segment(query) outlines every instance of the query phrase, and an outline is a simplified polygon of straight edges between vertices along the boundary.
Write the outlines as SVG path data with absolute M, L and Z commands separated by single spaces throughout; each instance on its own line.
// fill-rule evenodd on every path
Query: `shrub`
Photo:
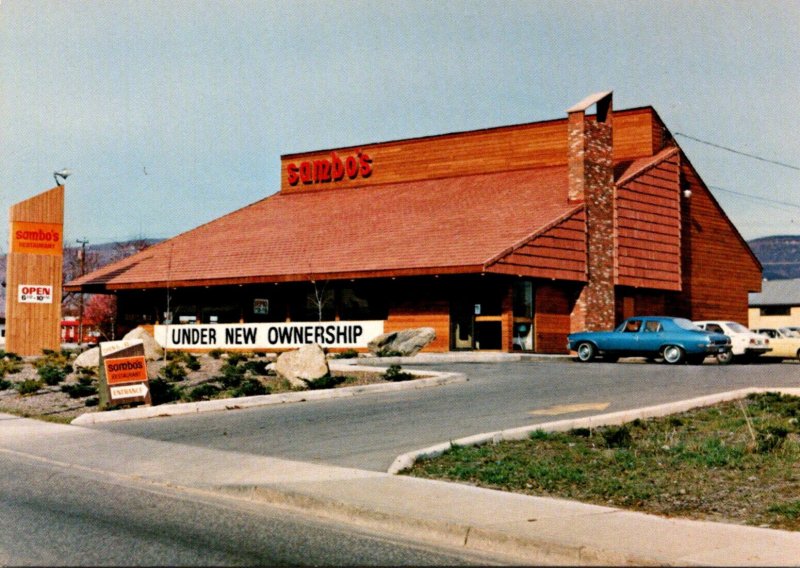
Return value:
M 4 376 L 7 374 L 15 374 L 20 372 L 22 368 L 22 365 L 19 359 L 15 359 L 6 357 L 1 359 L 0 360 L 0 377 Z
M 201 364 L 196 356 L 190 353 L 181 351 L 172 351 L 167 353 L 167 360 L 182 364 L 187 368 L 193 371 L 197 371 L 201 368 Z
M 627 448 L 631 447 L 633 441 L 630 431 L 626 425 L 623 425 L 618 427 L 610 426 L 602 429 L 600 432 L 608 448 Z
M 239 387 L 238 387 L 231 392 L 233 397 L 240 397 L 270 394 L 270 389 L 261 383 L 259 380 L 250 378 L 244 380 Z
M 51 363 L 45 363 L 38 367 L 37 371 L 40 378 L 44 383 L 50 386 L 56 385 L 63 381 L 66 377 L 66 371 L 62 368 Z
M 759 453 L 769 453 L 781 447 L 789 434 L 789 430 L 781 425 L 768 425 L 757 430 L 756 437 L 756 451 Z
M 36 392 L 41 389 L 43 385 L 41 381 L 32 379 L 28 379 L 21 382 L 16 385 L 19 394 L 23 396 L 35 393 Z
M 333 359 L 343 359 L 358 358 L 359 354 L 356 350 L 352 349 L 347 349 L 347 350 L 337 353 L 332 356 Z
M 238 365 L 239 363 L 247 360 L 248 358 L 246 354 L 237 352 L 228 352 L 228 364 L 234 366 Z
M 338 376 L 333 376 L 329 374 L 317 379 L 309 380 L 303 379 L 309 390 L 320 390 L 333 388 L 344 381 L 346 377 Z
M 0 350 L 0 358 L 6 359 L 14 361 L 22 361 L 22 357 L 12 352 L 7 352 L 4 350 Z
M 215 378 L 222 383 L 225 388 L 235 388 L 239 386 L 244 379 L 244 369 L 237 365 L 233 365 L 226 363 L 221 368 L 222 376 Z
M 388 347 L 385 347 L 380 349 L 377 353 L 377 357 L 398 357 L 404 355 L 400 352 L 392 349 Z
M 10 389 L 13 385 L 13 383 L 9 381 L 4 379 L 0 379 L 0 390 L 5 390 Z
M 98 406 L 99 402 L 99 398 L 97 397 L 90 397 L 92 398 L 88 398 L 85 402 L 85 406 L 90 407 Z
M 410 373 L 401 370 L 401 365 L 390 365 L 386 371 L 383 376 L 384 380 L 395 382 L 410 380 L 414 378 L 414 375 Z
M 249 360 L 244 363 L 243 368 L 248 371 L 256 375 L 265 376 L 270 374 L 267 368 L 270 362 L 265 360 Z
M 98 393 L 98 389 L 91 377 L 79 377 L 77 383 L 64 385 L 61 386 L 61 391 L 66 393 L 72 398 L 80 398 L 99 394 Z
M 185 395 L 185 399 L 192 401 L 209 400 L 216 397 L 222 390 L 219 386 L 209 383 L 204 383 L 194 388 Z
M 213 349 L 209 352 L 209 356 L 216 360 L 220 359 L 220 358 L 224 352 L 223 350 L 219 349 Z
M 177 386 L 161 377 L 157 377 L 150 381 L 149 382 L 150 391 L 152 404 L 155 405 L 176 401 L 180 398 L 180 390 Z
M 171 361 L 159 370 L 159 376 L 167 381 L 174 382 L 178 382 L 184 380 L 187 375 L 186 371 L 178 361 Z

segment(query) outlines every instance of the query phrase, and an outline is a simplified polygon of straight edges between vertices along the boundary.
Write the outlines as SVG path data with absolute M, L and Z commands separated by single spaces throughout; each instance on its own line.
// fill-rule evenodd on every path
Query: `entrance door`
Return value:
M 475 346 L 475 336 L 474 307 L 463 302 L 454 302 L 451 303 L 451 312 L 450 316 L 451 328 L 451 350 L 472 350 Z

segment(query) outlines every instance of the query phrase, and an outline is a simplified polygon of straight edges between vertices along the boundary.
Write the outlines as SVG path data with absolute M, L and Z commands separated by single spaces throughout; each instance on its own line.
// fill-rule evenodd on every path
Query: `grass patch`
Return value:
M 625 425 L 576 430 L 562 433 L 534 432 L 528 440 L 475 447 L 454 447 L 440 457 L 418 461 L 408 473 L 420 477 L 447 479 L 515 492 L 565 498 L 659 514 L 738 523 L 799 531 L 800 524 L 800 398 L 771 393 L 662 418 L 636 421 Z

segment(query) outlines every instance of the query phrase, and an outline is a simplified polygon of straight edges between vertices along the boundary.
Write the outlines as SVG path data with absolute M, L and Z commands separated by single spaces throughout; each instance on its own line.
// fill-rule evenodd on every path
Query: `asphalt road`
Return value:
M 404 541 L 278 509 L 262 503 L 254 503 L 196 491 L 145 483 L 131 478 L 96 479 L 98 474 L 9 453 L 2 453 L 0 460 L 0 566 L 89 566 L 112 565 L 122 566 L 323 565 L 496 565 L 497 558 L 465 551 L 451 551 Z
M 433 388 L 223 412 L 97 425 L 93 427 L 154 439 L 276 457 L 380 471 L 386 471 L 397 455 L 434 444 L 475 434 L 554 420 L 636 408 L 753 386 L 800 386 L 800 364 L 795 362 L 743 365 L 672 366 L 624 361 L 620 363 L 525 362 L 431 365 L 416 365 L 412 367 L 464 372 L 470 382 Z M 570 410 L 569 405 L 588 405 L 594 409 L 580 411 Z M 547 415 L 533 413 L 548 409 L 558 413 Z

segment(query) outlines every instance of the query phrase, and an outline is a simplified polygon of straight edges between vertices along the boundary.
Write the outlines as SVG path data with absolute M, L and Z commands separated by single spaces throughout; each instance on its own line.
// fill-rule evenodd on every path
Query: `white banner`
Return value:
M 40 284 L 22 284 L 18 286 L 18 302 L 23 303 L 38 303 L 51 304 L 53 301 L 53 286 Z
M 181 349 L 273 349 L 296 348 L 310 344 L 318 344 L 323 347 L 338 348 L 366 348 L 369 341 L 384 333 L 384 320 L 370 321 L 297 322 L 283 323 L 211 324 L 157 325 L 154 329 L 155 340 L 163 347 Z

